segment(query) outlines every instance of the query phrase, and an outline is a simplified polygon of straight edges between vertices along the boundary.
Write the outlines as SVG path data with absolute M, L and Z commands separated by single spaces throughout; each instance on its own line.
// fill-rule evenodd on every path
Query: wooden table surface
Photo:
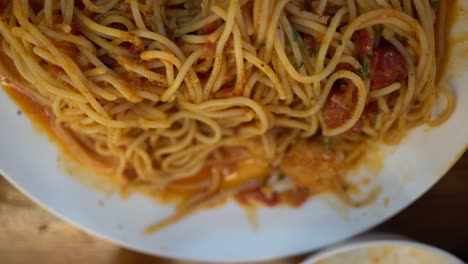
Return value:
M 119 264 L 138 263 L 149 264 L 154 263 L 165 264 L 182 262 L 144 255 L 118 246 L 91 236 L 52 215 L 34 203 L 18 191 L 0 176 L 0 263 L 82 263 Z M 399 233 L 410 237 L 445 249 L 454 253 L 466 261 L 468 260 L 468 153 L 467 151 L 442 180 L 427 193 L 409 207 L 388 221 L 376 228 L 378 230 Z M 299 262 L 305 256 L 299 256 L 293 258 L 277 260 L 263 263 L 273 264 L 290 264 Z

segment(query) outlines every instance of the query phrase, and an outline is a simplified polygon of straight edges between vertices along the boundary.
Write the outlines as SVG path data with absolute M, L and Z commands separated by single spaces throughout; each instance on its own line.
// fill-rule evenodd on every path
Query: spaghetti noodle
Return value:
M 371 0 L 234 0 L 230 1 L 210 0 L 95 0 L 13 0 L 1 5 L 0 31 L 3 51 L 14 65 L 20 77 L 6 76 L 6 84 L 21 83 L 15 87 L 52 112 L 54 130 L 66 146 L 81 163 L 116 180 L 123 191 L 142 191 L 156 194 L 175 193 L 179 199 L 174 216 L 148 228 L 146 232 L 153 232 L 199 209 L 231 197 L 247 204 L 259 203 L 271 206 L 282 203 L 298 206 L 310 196 L 325 191 L 333 191 L 352 203 L 346 192 L 347 184 L 344 174 L 371 145 L 378 141 L 397 143 L 409 129 L 424 123 L 436 125 L 447 119 L 454 105 L 451 93 L 437 85 L 437 67 L 442 58 L 446 11 L 450 1 Z M 439 96 L 447 101 L 446 111 L 437 118 L 432 115 L 433 104 Z

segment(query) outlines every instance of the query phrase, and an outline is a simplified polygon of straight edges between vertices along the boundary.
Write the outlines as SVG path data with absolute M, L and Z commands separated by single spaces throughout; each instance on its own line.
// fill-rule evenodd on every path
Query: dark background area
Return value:
M 183 262 L 145 255 L 118 246 L 85 233 L 52 215 L 34 203 L 0 176 L 0 263 L 82 263 L 119 264 L 138 263 L 179 264 Z M 468 262 L 468 151 L 460 159 L 444 177 L 428 192 L 410 206 L 389 220 L 379 226 L 374 230 L 396 233 L 448 250 Z M 307 255 L 272 261 L 261 263 L 268 264 L 293 264 L 303 259 Z
M 468 263 L 468 151 L 460 159 L 451 169 L 433 188 L 414 203 L 404 210 L 377 228 L 378 230 L 398 233 L 403 234 L 416 240 L 436 246 L 455 254 Z

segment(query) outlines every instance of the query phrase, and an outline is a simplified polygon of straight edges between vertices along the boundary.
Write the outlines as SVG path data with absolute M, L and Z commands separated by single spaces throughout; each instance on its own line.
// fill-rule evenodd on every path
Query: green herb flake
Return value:
M 370 78 L 369 65 L 369 59 L 367 59 L 369 58 L 365 59 L 363 63 L 362 68 L 358 70 L 358 73 L 365 78 L 369 79 Z
M 433 0 L 431 3 L 431 7 L 434 9 L 438 9 L 439 7 L 439 1 L 437 0 Z
M 330 149 L 329 142 L 330 144 L 329 139 L 329 137 L 324 137 L 323 140 L 324 147 L 328 150 Z
M 377 29 L 380 35 L 381 34 L 382 34 L 384 30 L 384 29 L 383 25 L 379 25 L 377 28 Z
M 189 13 L 191 13 L 194 6 L 193 0 L 187 0 L 184 5 L 185 8 L 189 10 Z
M 21 110 L 17 110 L 17 114 L 18 116 L 22 115 L 22 114 Z
M 369 69 L 369 64 L 367 60 L 365 60 L 363 64 L 363 68 L 362 68 L 364 72 L 364 73 L 368 73 Z
M 369 54 L 366 54 L 366 56 L 369 60 L 372 59 L 373 55 L 371 53 L 367 53 Z
M 298 70 L 303 67 L 304 63 L 302 60 L 301 62 L 298 66 L 297 68 Z
M 293 35 L 294 39 L 296 42 L 300 40 L 301 38 L 300 33 L 297 31 L 293 29 Z
M 339 46 L 342 46 L 343 43 L 342 40 L 338 40 L 337 43 Z
M 258 47 L 260 49 L 264 48 L 266 45 L 265 43 L 260 43 Z
M 357 68 L 357 73 L 361 76 L 363 76 L 364 75 L 362 69 L 362 68 L 358 69 Z
M 303 68 L 304 63 L 302 60 L 300 63 L 296 63 L 296 62 L 293 63 L 293 67 L 297 70 L 299 70 L 302 66 Z
M 281 172 L 278 176 L 278 179 L 281 181 L 285 179 L 287 177 L 282 173 Z
M 379 109 L 375 109 L 371 111 L 373 112 L 372 113 L 376 115 L 378 115 L 380 113 Z
M 419 105 L 421 103 L 420 100 L 416 99 L 414 103 L 414 104 Z

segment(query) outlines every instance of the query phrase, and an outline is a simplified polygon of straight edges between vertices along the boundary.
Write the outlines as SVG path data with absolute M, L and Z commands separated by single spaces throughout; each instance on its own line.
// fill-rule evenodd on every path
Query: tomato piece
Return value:
M 403 56 L 392 46 L 386 46 L 382 47 L 378 47 L 373 53 L 371 61 L 370 71 L 371 83 L 370 88 L 374 90 L 380 89 L 385 87 L 394 83 L 402 80 L 408 76 L 408 66 Z

